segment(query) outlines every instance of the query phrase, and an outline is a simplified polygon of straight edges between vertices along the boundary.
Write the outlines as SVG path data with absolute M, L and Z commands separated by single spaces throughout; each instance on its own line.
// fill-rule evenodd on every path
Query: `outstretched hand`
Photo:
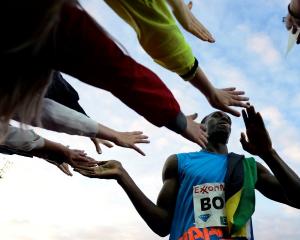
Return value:
M 211 34 L 201 23 L 193 14 L 191 11 L 193 4 L 191 0 L 187 5 L 181 0 L 173 1 L 168 0 L 169 3 L 173 9 L 173 12 L 176 18 L 185 30 L 189 32 L 198 38 L 204 41 L 207 41 L 211 43 L 215 42 L 215 41 Z
M 138 147 L 134 144 L 141 143 L 150 143 L 149 139 L 148 141 L 148 136 L 142 134 L 144 133 L 140 131 L 134 131 L 132 132 L 118 132 L 116 138 L 116 139 L 114 142 L 116 145 L 127 148 L 131 148 L 133 149 L 142 155 L 145 156 L 145 153 Z
M 271 149 L 272 151 L 272 143 L 269 135 L 267 130 L 266 129 L 262 118 L 260 114 L 261 113 L 256 112 L 253 106 L 251 106 L 245 111 L 244 109 L 242 112 L 243 117 L 246 128 L 246 135 L 243 133 L 241 133 L 241 137 L 240 141 L 244 150 L 254 155 L 262 156 L 266 153 L 268 153 Z M 246 136 L 247 134 L 248 141 L 246 140 Z
M 248 108 L 248 106 L 246 102 L 250 99 L 247 97 L 241 96 L 245 94 L 243 91 L 237 91 L 236 88 L 232 87 L 231 88 L 217 89 L 215 89 L 214 94 L 213 94 L 207 98 L 212 107 L 228 113 L 238 117 L 240 116 L 240 113 L 232 108 L 229 107 L 231 106 L 235 106 L 239 107 Z
M 201 124 L 194 121 L 197 117 L 197 113 L 185 117 L 187 121 L 187 126 L 185 130 L 181 135 L 187 139 L 199 145 L 200 147 L 205 148 L 208 142 L 207 141 L 207 135 L 205 126 L 204 126 Z
M 98 162 L 98 165 L 93 167 L 88 167 L 84 169 L 76 168 L 75 167 L 74 171 L 78 172 L 83 175 L 91 178 L 110 179 L 114 179 L 118 180 L 121 174 L 122 174 L 123 168 L 120 162 L 119 162 L 115 160 L 111 160 L 107 161 L 104 161 Z

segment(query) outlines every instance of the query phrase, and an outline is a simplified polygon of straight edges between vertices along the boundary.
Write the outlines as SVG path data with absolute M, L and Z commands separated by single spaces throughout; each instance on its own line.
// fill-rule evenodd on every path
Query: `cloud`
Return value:
M 276 65 L 280 63 L 281 59 L 280 54 L 275 48 L 271 39 L 269 36 L 263 33 L 254 33 L 247 39 L 246 44 L 247 49 L 252 52 L 256 54 L 259 60 L 263 62 L 265 65 L 270 66 Z

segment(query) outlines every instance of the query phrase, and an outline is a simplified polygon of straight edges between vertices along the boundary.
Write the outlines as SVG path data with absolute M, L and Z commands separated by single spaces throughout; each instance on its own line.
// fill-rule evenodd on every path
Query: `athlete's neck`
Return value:
M 209 152 L 221 154 L 228 154 L 228 149 L 226 144 L 222 143 L 214 143 L 208 142 L 208 143 L 205 149 L 204 150 Z

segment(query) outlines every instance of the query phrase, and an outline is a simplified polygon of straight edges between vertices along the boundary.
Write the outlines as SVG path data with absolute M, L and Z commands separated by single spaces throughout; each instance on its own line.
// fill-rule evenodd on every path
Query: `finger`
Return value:
M 211 43 L 214 43 L 215 41 L 215 40 L 212 35 L 202 24 L 197 21 L 196 25 L 196 29 L 198 29 L 200 35 L 203 35 L 205 38 L 205 40 Z M 202 25 L 199 25 L 200 24 Z
M 244 102 L 236 101 L 237 100 L 233 101 L 230 105 L 231 106 L 233 106 L 245 108 L 249 108 L 248 104 Z
M 104 140 L 102 140 L 99 142 L 109 148 L 112 148 L 114 146 L 111 142 Z
M 293 24 L 290 17 L 286 17 L 286 23 L 285 21 L 287 30 L 290 30 L 291 29 Z
M 236 95 L 243 95 L 246 93 L 243 91 L 232 91 L 231 94 Z
M 245 110 L 242 110 L 242 114 L 243 118 L 246 128 L 250 127 L 249 126 L 249 121 L 248 116 Z
M 108 163 L 110 161 L 99 161 L 98 164 L 98 166 L 102 166 Z
M 148 140 L 138 140 L 140 139 L 136 140 L 135 139 L 134 143 L 147 143 L 147 144 L 151 142 Z
M 264 121 L 260 113 L 258 111 L 257 116 L 257 124 L 261 125 L 266 131 L 267 131 L 265 127 Z
M 205 145 L 209 144 L 208 143 L 207 136 L 203 135 L 202 136 L 201 134 L 200 139 L 203 143 Z
M 250 106 L 250 107 L 246 109 L 248 116 L 248 117 L 250 121 L 254 121 L 256 118 L 256 114 L 255 110 L 253 106 Z
M 141 136 L 136 136 L 137 139 L 148 139 L 149 137 L 145 135 L 139 135 Z
M 233 91 L 237 88 L 233 87 L 229 87 L 227 88 L 223 88 L 220 90 L 227 91 Z
M 93 174 L 94 172 L 94 170 L 90 170 L 78 168 L 74 168 L 74 171 L 78 172 L 84 174 L 82 173 L 87 174 Z
M 193 113 L 195 114 L 189 115 L 186 117 L 189 118 L 193 120 L 195 120 L 198 116 L 198 114 L 197 113 Z
M 94 145 L 96 149 L 96 152 L 99 154 L 103 153 L 102 152 L 100 145 L 98 142 L 99 141 L 95 138 L 90 138 Z
M 141 131 L 134 131 L 132 132 L 131 133 L 131 134 L 138 135 L 143 134 L 143 132 Z
M 63 164 L 56 166 L 64 173 L 69 176 L 72 176 L 72 174 L 69 170 L 68 168 L 67 170 Z
M 235 96 L 235 95 L 231 97 L 233 99 L 239 101 L 248 101 L 249 99 L 249 97 L 239 96 Z
M 228 107 L 229 106 L 224 106 L 222 109 L 223 111 L 228 113 L 234 116 L 239 117 L 240 115 L 240 113 L 232 108 Z
M 206 135 L 207 138 L 207 133 L 206 132 L 207 130 L 206 125 L 202 124 L 200 124 L 200 127 L 203 132 L 204 130 L 204 134 Z
M 190 10 L 192 9 L 193 5 L 192 1 L 190 1 L 187 5 Z
M 84 150 L 72 149 L 71 150 L 83 156 L 86 156 L 87 154 Z
M 295 34 L 296 34 L 297 30 L 297 26 L 295 25 L 293 25 L 292 28 L 292 33 Z
M 241 133 L 241 136 L 240 141 L 243 148 L 243 149 L 247 151 L 249 149 L 248 146 L 249 148 L 249 143 L 247 142 L 246 137 L 244 133 Z
M 68 166 L 69 165 L 64 165 L 63 168 L 65 170 L 63 170 L 67 175 L 72 176 L 73 176 L 73 175 L 70 170 Z
M 200 139 L 196 139 L 195 142 L 196 143 L 202 148 L 205 149 L 207 144 Z
M 132 147 L 130 147 L 142 155 L 145 156 L 145 153 L 139 148 L 135 145 L 132 145 Z
M 94 143 L 96 150 L 97 153 L 100 154 L 102 153 L 102 151 L 99 143 L 97 141 L 95 142 Z

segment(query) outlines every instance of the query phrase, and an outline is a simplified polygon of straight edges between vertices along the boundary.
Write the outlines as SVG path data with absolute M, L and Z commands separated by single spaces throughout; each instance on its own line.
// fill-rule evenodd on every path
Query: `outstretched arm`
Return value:
M 297 175 L 279 156 L 273 148 L 271 140 L 267 131 L 260 113 L 256 113 L 254 107 L 252 106 L 246 110 L 248 111 L 243 111 L 243 116 L 246 127 L 247 141 L 244 132 L 241 136 L 241 142 L 243 149 L 250 153 L 250 154 L 257 155 L 265 161 L 275 175 L 273 175 L 265 168 L 260 164 L 258 164 L 258 182 L 257 187 L 263 194 L 272 199 L 300 209 L 300 198 L 299 194 L 300 190 L 300 179 Z
M 50 130 L 62 132 L 70 134 L 102 139 L 111 141 L 115 143 L 116 145 L 128 148 L 131 148 L 143 155 L 146 155 L 134 144 L 139 143 L 149 143 L 146 136 L 140 131 L 128 132 L 122 132 L 114 130 L 103 125 L 97 122 L 83 114 L 67 107 L 50 99 L 46 98 L 43 101 L 41 119 L 44 128 Z
M 126 171 L 119 162 L 111 160 L 103 163 L 97 167 L 93 167 L 88 170 L 74 169 L 84 175 L 89 177 L 107 179 L 116 179 L 121 187 L 122 187 L 130 199 L 137 211 L 151 229 L 160 236 L 165 236 L 169 234 L 178 191 L 177 164 L 177 160 L 176 156 L 170 156 L 166 162 L 163 172 L 163 186 L 160 192 L 157 200 L 157 204 L 155 204 L 150 200 L 146 196 L 138 187 Z
M 69 149 L 63 145 L 46 139 L 36 134 L 33 130 L 21 129 L 13 126 L 9 126 L 8 134 L 7 134 L 6 138 L 2 143 L 2 145 L 8 148 L 11 154 L 18 154 L 23 153 L 27 156 L 34 156 L 42 158 L 55 165 L 63 172 L 68 175 L 72 175 L 68 168 L 68 164 L 74 167 L 85 166 L 93 166 L 97 162 L 86 158 L 86 154 L 82 151 Z
M 186 134 L 187 130 L 187 120 L 185 116 L 181 111 L 179 105 L 171 92 L 156 74 L 136 62 L 122 51 L 111 39 L 108 35 L 86 12 L 75 5 L 65 4 L 62 13 L 59 25 L 55 34 L 56 43 L 50 42 L 47 54 L 51 65 L 54 68 L 66 73 L 96 87 L 101 88 L 110 92 L 117 97 L 128 106 L 144 117 L 150 122 L 159 127 L 165 126 L 171 130 L 202 146 L 199 139 L 204 138 L 204 132 L 201 130 L 195 138 L 187 138 L 192 134 Z

